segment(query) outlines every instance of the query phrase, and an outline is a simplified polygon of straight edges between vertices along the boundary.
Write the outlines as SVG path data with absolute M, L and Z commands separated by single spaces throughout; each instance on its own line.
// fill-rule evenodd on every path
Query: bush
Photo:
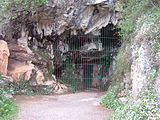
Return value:
M 21 81 L 18 83 L 10 83 L 10 84 L 8 88 L 9 89 L 5 89 L 10 92 L 11 92 L 11 94 L 15 95 L 19 94 L 17 95 L 49 95 L 53 94 L 54 88 L 51 87 L 51 88 L 47 86 L 41 85 L 35 86 L 31 85 L 30 81 L 24 82 L 26 81 L 21 80 L 23 81 Z
M 121 82 L 123 80 L 124 74 L 125 73 L 129 72 L 131 67 L 132 60 L 131 55 L 131 48 L 130 50 L 131 44 L 128 42 L 123 42 L 121 48 L 120 48 L 118 53 L 116 57 L 115 56 L 116 68 L 113 74 L 112 79 L 112 80 L 116 80 L 117 82 Z
M 137 27 L 141 28 L 141 24 L 142 25 L 144 21 L 153 21 L 153 22 L 159 19 L 160 7 L 160 1 L 158 0 L 127 0 L 123 0 L 122 2 L 123 12 L 122 10 L 123 15 L 123 19 L 119 22 L 119 26 L 121 30 L 121 34 L 123 37 L 123 41 L 125 40 L 129 40 L 130 42 L 131 34 L 132 34 L 136 31 Z M 140 26 L 136 26 L 137 24 L 137 20 L 144 16 L 146 16 L 142 21 L 139 25 Z
M 118 102 L 117 95 L 119 88 L 119 87 L 117 84 L 116 86 L 110 87 L 108 91 L 105 96 L 104 96 L 100 102 L 101 105 L 109 109 L 111 109 L 115 111 L 116 110 L 119 105 L 120 107 L 120 103 Z
M 100 103 L 103 106 L 109 109 L 111 109 L 115 112 L 113 116 L 114 117 L 109 120 L 159 120 L 160 118 L 160 111 L 157 104 L 157 96 L 156 91 L 155 89 L 150 86 L 152 85 L 147 85 L 147 88 L 143 90 L 143 91 L 139 93 L 138 100 L 136 101 L 132 100 L 132 98 L 130 98 L 126 104 L 121 104 L 118 102 L 118 98 L 117 94 L 119 90 L 117 89 L 119 89 L 118 85 L 115 86 L 111 87 L 106 94 L 102 99 Z
M 8 93 L 4 91 L 5 90 L 1 88 L 0 91 L 0 120 L 11 120 L 15 118 L 16 118 L 18 110 L 18 108 L 15 104 L 14 106 L 12 99 L 8 98 Z
M 136 102 L 131 100 L 126 104 L 125 105 L 121 105 L 121 106 L 117 108 L 112 120 L 159 120 L 160 118 L 160 111 L 157 105 L 156 95 L 156 91 L 152 88 L 153 89 L 147 89 L 140 93 L 139 96 L 140 99 Z
M 47 1 L 45 0 L 31 0 L 33 1 L 29 0 L 0 0 L 0 22 L 1 24 L 8 23 L 11 19 L 15 19 L 19 16 L 21 15 L 25 15 L 29 13 L 35 13 L 35 12 L 38 8 L 39 6 L 47 4 Z

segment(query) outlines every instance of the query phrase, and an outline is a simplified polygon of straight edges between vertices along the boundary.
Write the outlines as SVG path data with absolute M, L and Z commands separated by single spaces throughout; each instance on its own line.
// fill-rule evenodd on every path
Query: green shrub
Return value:
M 143 25 L 144 21 L 152 21 L 154 23 L 158 23 L 159 19 L 160 9 L 160 1 L 158 0 L 126 0 L 122 0 L 122 4 L 121 4 L 123 8 L 122 14 L 123 18 L 119 23 L 119 26 L 121 30 L 121 33 L 120 33 L 123 38 L 123 41 L 128 40 L 130 41 L 131 35 L 136 31 L 137 27 L 139 28 Z M 138 19 L 141 18 L 144 16 L 146 16 L 141 21 L 138 26 L 137 25 L 136 27 Z M 155 22 L 156 21 L 158 22 Z
M 38 8 L 39 6 L 47 4 L 47 1 L 45 0 L 31 0 L 33 1 L 29 0 L 0 0 L 0 23 L 5 24 L 3 23 L 8 23 L 11 19 L 15 19 L 19 16 L 21 15 L 25 15 L 29 13 L 35 13 L 35 12 Z
M 12 99 L 8 98 L 8 93 L 4 91 L 5 90 L 1 88 L 0 91 L 0 120 L 14 120 L 12 119 L 16 118 L 18 110 L 18 107 L 14 104 L 13 103 Z
M 118 101 L 118 95 L 117 97 L 118 89 L 119 89 L 118 85 L 110 88 L 106 94 L 102 99 L 100 103 L 103 106 L 109 109 L 111 109 L 115 112 L 113 116 L 114 117 L 110 119 L 113 120 L 159 120 L 160 118 L 160 111 L 157 105 L 157 95 L 155 89 L 150 86 L 152 85 L 146 86 L 149 87 L 143 90 L 143 91 L 139 93 L 138 99 L 137 101 L 133 101 L 132 98 L 125 104 L 120 104 Z M 152 75 L 151 77 L 153 77 Z
M 113 74 L 112 79 L 113 80 L 118 81 L 116 82 L 121 82 L 124 76 L 124 74 L 130 71 L 132 61 L 131 54 L 131 48 L 130 50 L 131 44 L 128 42 L 124 42 L 119 50 L 119 51 L 116 57 L 115 56 L 116 68 Z
M 111 109 L 115 111 L 120 104 L 118 101 L 117 97 L 118 89 L 119 91 L 119 87 L 117 84 L 116 86 L 110 87 L 106 94 L 102 99 L 100 102 L 101 105 L 109 109 Z
M 139 98 L 141 98 L 137 101 L 134 101 L 130 100 L 127 104 L 123 105 L 122 105 L 116 109 L 115 113 L 112 120 L 159 120 L 160 118 L 160 111 L 157 105 L 156 92 L 153 88 L 151 89 L 145 89 L 144 91 L 139 94 Z
M 54 88 L 50 88 L 47 86 L 42 85 L 36 86 L 31 85 L 30 81 L 24 82 L 26 81 L 21 81 L 18 83 L 10 83 L 9 87 L 7 88 L 9 89 L 5 89 L 10 92 L 12 93 L 10 94 L 16 95 L 14 94 L 23 95 L 48 95 L 53 94 Z
M 113 104 L 114 102 L 112 101 L 116 101 L 117 103 L 118 96 L 114 95 L 115 93 L 115 91 L 112 91 L 112 93 L 107 93 L 108 96 L 108 94 L 112 94 L 113 98 L 108 97 L 108 100 L 106 96 L 105 101 L 103 99 L 103 105 L 107 105 L 105 107 L 113 109 L 115 112 L 112 119 L 110 120 L 159 120 L 160 118 L 160 111 L 157 104 L 157 96 L 156 91 L 153 87 L 153 86 L 158 75 L 156 70 L 153 69 L 151 72 L 150 76 L 147 81 L 146 86 L 145 84 L 144 88 L 138 95 L 137 101 L 133 100 L 131 96 L 130 98 L 126 104 L 122 104 L 115 107 L 111 107 L 107 104 L 110 103 L 107 101 L 111 100 L 110 102 Z M 111 89 L 116 90 L 114 87 Z

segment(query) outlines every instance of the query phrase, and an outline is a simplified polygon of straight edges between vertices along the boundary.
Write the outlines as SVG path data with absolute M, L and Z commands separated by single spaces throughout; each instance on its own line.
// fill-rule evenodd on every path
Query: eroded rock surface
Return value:
M 0 71 L 3 75 L 7 75 L 8 59 L 9 55 L 10 55 L 7 42 L 6 42 L 2 40 L 0 40 Z
M 18 82 L 19 81 L 23 79 L 27 81 L 30 79 L 32 72 L 33 68 L 34 70 L 34 65 L 30 63 L 27 63 L 27 64 L 23 62 L 21 62 L 11 59 L 9 59 L 9 60 L 8 75 L 12 77 L 14 80 Z
M 106 27 L 109 23 L 116 25 L 118 21 L 119 17 L 118 17 L 120 13 L 117 8 L 118 8 L 118 4 L 119 0 L 115 2 L 111 0 L 97 0 L 93 1 L 89 0 L 81 0 L 77 1 L 71 0 L 70 1 L 66 0 L 60 1 L 50 0 L 50 4 L 44 9 L 40 11 L 43 11 L 39 17 L 40 20 L 36 29 L 38 33 L 39 34 L 46 36 L 55 34 L 60 35 L 66 31 L 66 30 L 70 30 L 72 35 L 76 35 L 79 30 L 81 30 L 87 34 L 96 31 L 100 30 L 102 27 Z
M 34 70 L 34 65 L 30 62 L 32 62 L 32 56 L 29 54 L 28 53 L 25 47 L 23 47 L 14 43 L 9 43 L 8 46 L 9 46 L 10 54 L 11 54 L 9 58 L 8 72 L 8 76 L 10 76 L 16 81 L 18 81 L 22 79 L 26 80 L 26 81 L 30 79 L 32 72 L 33 68 Z

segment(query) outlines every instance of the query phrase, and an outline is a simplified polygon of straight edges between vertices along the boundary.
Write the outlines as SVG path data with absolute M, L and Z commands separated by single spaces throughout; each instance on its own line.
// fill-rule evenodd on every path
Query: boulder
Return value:
M 44 82 L 43 79 L 44 81 L 44 76 L 42 71 L 37 68 L 36 67 L 37 72 L 36 73 L 36 81 L 38 85 L 43 85 L 51 88 L 55 88 L 54 89 L 53 93 L 58 94 L 62 94 L 68 91 L 67 87 L 64 85 L 57 82 L 56 83 L 56 79 L 55 75 L 52 75 L 52 80 L 49 80 L 48 78 L 48 80 Z
M 7 42 L 6 42 L 2 40 L 0 40 L 0 71 L 3 75 L 7 75 L 8 59 L 9 55 L 10 55 Z
M 33 68 L 34 70 L 34 66 L 35 65 L 31 64 L 31 62 L 25 63 L 26 62 L 21 62 L 13 59 L 9 59 L 8 72 L 8 76 L 10 76 L 17 82 L 22 79 L 27 80 L 29 80 L 31 76 L 32 72 Z
M 10 55 L 9 60 L 10 58 L 13 59 L 23 62 L 31 61 L 32 59 L 32 55 L 27 53 L 27 50 L 21 46 L 20 46 L 16 44 L 9 43 L 8 45 L 10 53 Z
M 126 104 L 128 100 L 126 97 L 121 97 L 120 99 L 119 97 L 119 102 L 122 104 Z
M 65 85 L 57 83 L 55 86 L 55 88 L 54 93 L 57 94 L 62 94 L 68 91 L 67 87 Z
M 36 75 L 36 81 L 38 85 L 43 85 L 44 83 L 43 84 L 44 77 L 43 72 L 39 70 L 37 70 Z

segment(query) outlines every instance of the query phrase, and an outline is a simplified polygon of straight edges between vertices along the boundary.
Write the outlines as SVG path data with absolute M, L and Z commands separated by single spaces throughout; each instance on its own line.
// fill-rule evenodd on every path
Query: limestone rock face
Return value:
M 136 99 L 138 94 L 142 89 L 146 83 L 150 73 L 151 67 L 151 63 L 150 59 L 151 57 L 149 53 L 149 47 L 145 41 L 141 41 L 141 45 L 139 45 L 135 43 L 132 47 L 133 50 L 132 55 L 134 59 L 133 60 L 131 67 L 131 71 L 132 87 L 132 92 L 134 99 Z M 138 37 L 137 35 L 138 39 L 141 39 Z
M 132 73 L 128 72 L 124 75 L 124 76 L 123 80 L 125 89 L 130 90 L 132 87 L 132 81 L 130 77 L 132 76 L 130 74 Z
M 22 79 L 27 80 L 29 80 L 31 76 L 32 72 L 33 68 L 34 70 L 34 65 L 30 63 L 27 63 L 27 64 L 23 62 L 18 61 L 13 59 L 9 59 L 8 74 L 10 76 L 16 81 L 18 82 L 18 81 Z
M 26 52 L 28 51 L 23 47 L 20 46 L 16 44 L 11 44 L 9 43 L 8 45 L 10 53 L 10 57 L 9 58 L 17 60 L 23 62 L 31 61 L 32 60 L 32 56 Z
M 46 36 L 58 34 L 56 35 L 62 35 L 66 30 L 70 30 L 71 35 L 75 35 L 77 34 L 79 30 L 81 30 L 87 34 L 94 32 L 106 26 L 111 23 L 115 25 L 117 24 L 119 18 L 118 17 L 120 13 L 118 9 L 115 9 L 119 7 L 118 6 L 117 4 L 120 0 L 115 1 L 117 2 L 105 0 L 76 0 L 78 1 L 72 0 L 48 0 L 50 1 L 48 5 L 49 6 L 46 6 L 44 10 L 40 10 L 39 21 L 35 29 L 40 36 L 41 34 L 41 37 Z
M 28 46 L 28 41 L 27 43 L 28 39 L 28 35 L 25 31 L 23 27 L 22 26 L 21 37 L 16 41 L 18 41 L 18 45 L 22 47 L 26 50 L 28 54 L 31 54 L 32 52 Z
M 32 59 L 30 58 L 32 58 L 30 54 L 28 54 L 27 50 L 23 47 L 19 45 L 11 43 L 8 44 L 8 45 L 10 52 L 9 62 L 8 67 L 8 76 L 12 77 L 14 81 L 18 82 L 20 79 L 29 80 L 31 76 L 32 72 L 33 68 L 34 70 L 34 66 L 35 65 L 31 64 Z
M 7 42 L 6 42 L 2 40 L 0 40 L 0 71 L 3 75 L 7 75 L 8 59 L 9 54 L 10 55 Z

